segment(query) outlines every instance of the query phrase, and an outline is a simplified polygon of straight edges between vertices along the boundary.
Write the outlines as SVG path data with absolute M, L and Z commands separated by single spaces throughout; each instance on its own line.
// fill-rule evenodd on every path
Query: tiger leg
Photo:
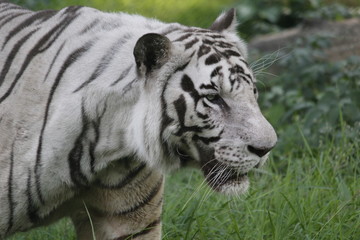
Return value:
M 83 208 L 71 216 L 77 232 L 78 239 L 83 240 L 93 239 L 93 233 L 97 240 L 112 240 L 139 239 L 157 240 L 161 239 L 161 217 L 163 194 L 163 188 L 164 180 L 162 174 L 154 171 L 149 171 L 145 180 L 143 179 L 136 180 L 118 189 L 112 189 L 97 187 L 93 187 L 82 194 Z

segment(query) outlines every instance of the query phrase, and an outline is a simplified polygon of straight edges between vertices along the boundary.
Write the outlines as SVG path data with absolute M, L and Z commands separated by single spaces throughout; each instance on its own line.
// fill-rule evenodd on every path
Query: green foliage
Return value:
M 360 135 L 360 57 L 354 56 L 342 61 L 334 62 L 328 62 L 324 52 L 330 45 L 330 40 L 333 36 L 325 35 L 314 35 L 307 38 L 298 39 L 292 52 L 285 58 L 279 60 L 281 67 L 287 71 L 284 71 L 271 83 L 271 87 L 262 91 L 261 104 L 267 110 L 268 116 L 274 123 L 280 135 L 280 146 L 286 146 L 290 148 L 295 145 L 301 146 L 302 139 L 300 135 L 296 133 L 299 126 L 302 130 L 302 132 L 309 142 L 311 146 L 316 148 L 320 142 L 329 139 L 336 141 L 346 137 L 355 141 Z
M 333 20 L 342 20 L 348 18 L 354 17 L 359 15 L 356 12 L 345 6 L 337 3 L 333 3 L 335 4 L 326 5 L 321 8 L 316 10 L 317 11 L 311 11 L 306 14 L 305 17 L 309 18 L 313 18 Z
M 286 28 L 294 27 L 301 23 L 308 18 L 339 20 L 346 18 L 352 17 L 359 14 L 340 4 L 335 1 L 313 0 L 290 0 L 292 1 L 284 0 L 245 0 L 237 2 L 238 17 L 240 22 L 239 31 L 247 40 L 254 36 L 263 34 L 282 30 Z

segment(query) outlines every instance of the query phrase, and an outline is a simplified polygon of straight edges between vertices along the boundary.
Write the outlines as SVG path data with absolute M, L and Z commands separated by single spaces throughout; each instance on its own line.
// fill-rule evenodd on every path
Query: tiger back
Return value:
M 72 217 L 79 239 L 91 239 L 91 219 L 97 239 L 161 239 L 161 213 L 163 185 L 163 174 L 171 170 L 190 165 L 201 168 L 210 186 L 216 191 L 228 194 L 237 194 L 245 192 L 250 184 L 246 173 L 253 168 L 261 166 L 276 143 L 276 134 L 271 126 L 262 115 L 256 101 L 258 95 L 253 74 L 246 61 L 246 46 L 235 33 L 236 22 L 234 9 L 220 15 L 209 29 L 182 26 L 176 23 L 168 24 L 139 16 L 120 13 L 106 13 L 91 8 L 74 6 L 57 11 L 50 10 L 34 12 L 6 2 L 0 2 L 0 214 L 0 238 L 4 238 L 16 232 L 47 224 L 63 217 Z

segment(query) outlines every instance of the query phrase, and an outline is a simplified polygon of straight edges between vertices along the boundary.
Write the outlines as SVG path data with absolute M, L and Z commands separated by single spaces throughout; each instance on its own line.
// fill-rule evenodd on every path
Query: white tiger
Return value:
M 264 162 L 277 140 L 274 130 L 261 113 L 256 100 L 258 95 L 253 74 L 245 60 L 246 54 L 245 44 L 236 34 L 235 10 L 231 10 L 219 16 L 209 30 L 175 24 L 168 24 L 139 16 L 120 13 L 105 13 L 88 7 L 69 7 L 58 11 L 44 11 L 34 12 L 6 2 L 0 3 L 0 240 L 16 232 L 47 224 L 65 216 L 72 217 L 79 239 L 92 239 L 91 226 L 84 205 L 88 208 L 97 239 L 160 239 L 163 183 L 163 173 L 184 165 L 194 165 L 201 168 L 210 186 L 217 191 L 230 194 L 238 194 L 247 190 L 249 183 L 246 173 Z

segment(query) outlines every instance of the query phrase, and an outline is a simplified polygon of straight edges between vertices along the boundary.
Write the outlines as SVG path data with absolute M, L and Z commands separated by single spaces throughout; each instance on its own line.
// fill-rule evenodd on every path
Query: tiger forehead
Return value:
M 224 36 L 216 32 L 209 30 L 192 28 L 178 32 L 174 38 L 173 42 L 185 47 L 185 51 L 191 51 L 191 59 L 197 63 L 196 68 L 201 67 L 200 62 L 208 66 L 213 68 L 213 70 L 210 74 L 208 80 L 219 77 L 225 72 L 228 72 L 227 77 L 232 84 L 242 80 L 251 86 L 256 81 L 253 76 L 252 71 L 237 47 L 232 43 L 227 40 Z M 181 68 L 183 69 L 188 65 L 189 61 Z
M 182 41 L 192 37 L 205 38 L 221 39 L 225 39 L 224 36 L 216 32 L 210 30 L 198 28 L 187 28 L 189 29 L 184 29 L 172 32 L 177 35 L 176 36 L 174 41 Z
M 197 63 L 203 62 L 207 65 L 211 65 L 216 64 L 222 60 L 224 60 L 231 64 L 230 59 L 232 57 L 241 61 L 247 66 L 244 67 L 249 68 L 244 58 L 237 47 L 232 43 L 228 41 L 225 37 L 218 33 L 213 32 L 208 30 L 203 30 L 201 29 L 196 32 L 182 32 L 175 37 L 174 38 L 173 42 L 181 46 L 185 51 L 191 52 L 190 58 L 195 59 Z
M 179 35 L 179 32 L 173 41 L 173 42 L 182 44 L 185 48 L 185 50 L 191 49 L 193 46 L 197 44 L 204 48 L 204 47 L 208 48 L 219 49 L 236 49 L 235 45 L 227 41 L 225 37 L 220 34 L 219 33 L 208 30 L 202 29 L 196 29 L 194 30 L 182 31 Z

